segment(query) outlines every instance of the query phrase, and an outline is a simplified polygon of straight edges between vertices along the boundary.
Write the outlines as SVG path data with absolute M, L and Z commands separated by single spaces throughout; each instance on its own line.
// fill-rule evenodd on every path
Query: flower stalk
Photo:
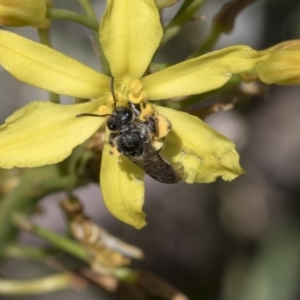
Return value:
M 0 295 L 8 295 L 15 296 L 20 295 L 18 296 L 41 294 L 57 291 L 64 289 L 71 288 L 74 284 L 74 275 L 68 272 L 52 275 L 37 279 L 21 281 L 0 279 Z
M 68 20 L 82 25 L 94 31 L 98 31 L 99 25 L 99 23 L 95 20 L 86 16 L 64 9 L 50 8 L 49 10 L 48 8 L 46 15 L 48 18 L 60 20 Z

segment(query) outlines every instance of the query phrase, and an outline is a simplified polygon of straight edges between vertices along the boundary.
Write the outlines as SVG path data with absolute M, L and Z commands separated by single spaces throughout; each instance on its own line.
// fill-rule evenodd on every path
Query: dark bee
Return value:
M 144 121 L 139 119 L 140 112 L 133 103 L 129 102 L 127 106 L 116 106 L 116 100 L 113 87 L 114 82 L 112 78 L 111 87 L 112 94 L 114 101 L 114 110 L 107 120 L 107 127 L 110 131 L 109 139 L 109 143 L 112 149 L 127 157 L 142 169 L 150 176 L 156 180 L 163 183 L 176 183 L 183 179 L 183 168 L 181 163 L 168 164 L 159 154 L 160 149 L 157 150 L 153 145 L 153 135 L 158 131 L 156 119 L 152 115 L 146 116 Z M 75 117 L 88 116 L 92 116 L 103 117 L 103 115 L 89 114 L 80 114 Z

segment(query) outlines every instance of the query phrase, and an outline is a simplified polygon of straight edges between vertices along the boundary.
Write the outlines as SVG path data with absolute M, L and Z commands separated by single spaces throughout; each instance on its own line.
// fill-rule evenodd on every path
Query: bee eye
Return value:
M 123 107 L 123 111 L 124 110 L 121 115 L 121 120 L 120 120 L 123 124 L 128 123 L 130 123 L 133 119 L 133 113 L 131 109 L 126 107 Z
M 119 126 L 119 124 L 118 120 L 115 115 L 112 116 L 107 119 L 107 128 L 112 131 L 114 131 L 118 130 Z

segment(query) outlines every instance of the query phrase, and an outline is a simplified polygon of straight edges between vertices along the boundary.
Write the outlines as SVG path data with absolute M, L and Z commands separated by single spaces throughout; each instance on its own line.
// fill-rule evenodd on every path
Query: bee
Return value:
M 125 156 L 142 169 L 151 177 L 160 182 L 165 183 L 176 183 L 183 179 L 183 167 L 181 163 L 176 163 L 170 164 L 161 157 L 159 153 L 164 143 L 164 138 L 154 140 L 155 135 L 158 131 L 159 122 L 159 118 L 155 118 L 152 114 L 144 115 L 142 120 L 140 117 L 141 113 L 140 108 L 129 102 L 127 106 L 116 106 L 116 97 L 114 91 L 114 78 L 112 78 L 111 85 L 111 91 L 114 102 L 114 111 L 109 115 L 102 115 L 83 113 L 76 116 L 76 117 L 91 116 L 99 117 L 108 116 L 107 123 L 107 127 L 110 132 L 109 139 L 109 143 L 111 147 L 111 152 Z M 169 130 L 171 129 L 171 123 L 168 122 Z

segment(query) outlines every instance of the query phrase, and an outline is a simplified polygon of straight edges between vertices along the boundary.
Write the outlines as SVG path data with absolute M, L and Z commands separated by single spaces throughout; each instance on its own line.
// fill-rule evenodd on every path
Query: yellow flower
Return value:
M 32 25 L 36 25 L 45 21 L 46 19 L 46 5 L 45 0 L 0 0 L 0 25 L 6 26 L 17 27 L 27 26 Z
M 269 54 L 269 57 L 263 62 L 259 63 L 256 69 L 258 75 L 261 81 L 268 84 L 272 84 L 274 83 L 284 85 L 300 85 L 300 40 L 290 40 L 276 45 L 266 50 Z
M 62 105 L 44 102 L 33 102 L 16 112 L 6 120 L 6 124 L 0 126 L 0 166 L 4 168 L 19 167 L 32 167 L 56 163 L 67 157 L 75 146 L 82 143 L 100 127 L 106 118 L 75 118 L 78 113 L 100 113 L 104 110 L 112 110 L 112 96 L 110 90 L 110 78 L 91 69 L 70 58 L 47 47 L 30 41 L 12 33 L 0 31 L 0 64 L 18 79 L 32 85 L 60 94 L 65 94 L 75 97 L 93 99 L 91 102 L 72 105 Z M 246 46 L 233 46 L 175 65 L 153 74 L 143 76 L 163 35 L 158 10 L 153 0 L 108 0 L 106 10 L 102 18 L 100 29 L 101 43 L 112 73 L 115 78 L 115 92 L 122 105 L 130 100 L 138 102 L 148 100 L 155 100 L 201 93 L 221 87 L 235 74 L 253 69 L 259 61 L 266 59 L 267 54 L 261 54 Z M 239 165 L 239 158 L 233 143 L 198 119 L 185 113 L 153 105 L 154 109 L 169 119 L 173 127 L 167 138 L 166 147 L 162 155 L 172 162 L 182 162 L 185 172 L 184 180 L 189 183 L 200 182 L 211 182 L 220 176 L 225 180 L 232 180 L 243 172 Z M 101 190 L 107 207 L 117 218 L 138 228 L 145 226 L 145 215 L 142 210 L 144 198 L 144 185 L 141 179 L 144 172 L 127 159 L 122 157 L 122 163 L 118 162 L 118 157 L 109 154 L 109 145 L 106 144 L 103 151 L 100 179 Z

